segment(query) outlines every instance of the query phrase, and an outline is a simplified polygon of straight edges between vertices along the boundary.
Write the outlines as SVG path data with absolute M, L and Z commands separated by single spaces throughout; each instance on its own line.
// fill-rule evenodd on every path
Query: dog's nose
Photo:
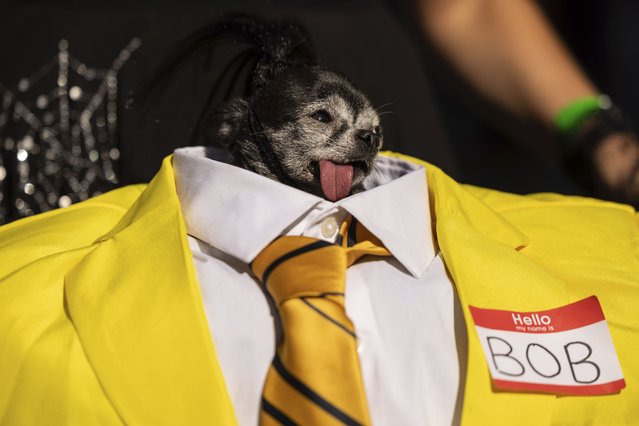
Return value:
M 359 130 L 356 135 L 357 139 L 365 143 L 368 148 L 375 149 L 379 148 L 379 140 L 380 140 L 379 136 L 372 131 L 366 130 Z

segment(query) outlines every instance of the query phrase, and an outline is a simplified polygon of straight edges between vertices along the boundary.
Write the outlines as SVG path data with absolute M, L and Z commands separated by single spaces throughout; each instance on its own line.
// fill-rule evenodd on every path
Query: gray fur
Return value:
M 350 82 L 336 73 L 312 67 L 287 68 L 265 84 L 251 99 L 235 98 L 217 108 L 210 118 L 207 135 L 209 143 L 221 145 L 227 148 L 238 165 L 277 181 L 285 183 L 323 197 L 316 168 L 318 160 L 327 159 L 337 163 L 354 163 L 353 192 L 360 190 L 362 182 L 373 166 L 378 152 L 382 145 L 382 137 L 379 117 L 368 98 Z M 266 144 L 282 167 L 275 167 L 264 159 L 264 149 L 258 144 Z M 251 124 L 250 109 L 259 123 L 259 131 Z M 326 112 L 330 117 L 330 121 L 324 122 Z

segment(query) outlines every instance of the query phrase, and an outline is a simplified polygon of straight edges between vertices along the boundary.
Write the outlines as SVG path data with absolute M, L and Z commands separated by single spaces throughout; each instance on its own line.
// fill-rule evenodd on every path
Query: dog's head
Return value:
M 256 17 L 238 15 L 208 25 L 186 37 L 167 58 L 150 81 L 148 88 L 158 87 L 160 82 L 166 81 L 187 58 L 206 49 L 214 49 L 226 40 L 243 49 L 227 66 L 217 82 L 223 82 L 229 69 L 237 69 L 232 86 L 244 68 L 247 78 L 243 95 L 226 101 L 218 105 L 214 96 L 217 84 L 211 92 L 193 133 L 195 139 L 203 135 L 207 143 L 226 147 L 239 165 L 267 177 L 332 200 L 340 199 L 359 189 L 364 179 L 372 169 L 378 152 L 382 145 L 382 134 L 379 117 L 366 96 L 343 76 L 318 66 L 308 35 L 302 27 L 293 23 L 265 21 Z
M 350 194 L 353 189 L 357 190 L 373 166 L 378 152 L 382 145 L 382 132 L 379 117 L 368 98 L 345 78 L 333 72 L 314 67 L 286 68 L 267 82 L 249 99 L 237 99 L 221 107 L 213 114 L 211 122 L 213 132 L 209 132 L 213 142 L 222 143 L 229 146 L 240 164 L 258 173 L 334 201 Z

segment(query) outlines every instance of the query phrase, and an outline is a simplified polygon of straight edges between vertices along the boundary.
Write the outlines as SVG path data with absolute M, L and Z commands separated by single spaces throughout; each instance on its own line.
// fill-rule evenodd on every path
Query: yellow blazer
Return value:
M 0 228 L 0 425 L 233 425 L 236 421 L 208 329 L 178 201 L 170 156 L 150 184 L 123 188 L 70 207 L 15 222 Z M 427 166 L 435 238 L 457 289 L 467 324 L 468 356 L 462 423 L 472 425 L 529 425 L 639 424 L 639 242 L 636 216 L 631 207 L 589 199 L 545 194 L 524 197 L 457 184 L 436 167 Z M 554 308 L 594 294 L 598 296 L 605 312 L 628 387 L 619 394 L 593 397 L 572 397 L 492 391 L 487 365 L 468 311 L 469 303 L 480 307 L 526 311 Z

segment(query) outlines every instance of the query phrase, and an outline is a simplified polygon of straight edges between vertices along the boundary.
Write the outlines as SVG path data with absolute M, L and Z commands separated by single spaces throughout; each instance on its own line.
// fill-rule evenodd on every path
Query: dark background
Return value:
M 131 103 L 129 98 L 177 41 L 192 30 L 229 12 L 256 12 L 267 16 L 291 17 L 307 26 L 323 64 L 346 75 L 372 97 L 375 105 L 388 113 L 383 116 L 386 148 L 423 158 L 437 165 L 460 181 L 520 193 L 547 191 L 581 194 L 582 190 L 563 174 L 553 136 L 535 124 L 510 116 L 477 98 L 434 53 L 418 32 L 407 1 L 360 0 L 286 1 L 142 1 L 134 2 L 112 1 L 26 1 L 0 2 L 0 81 L 8 88 L 15 87 L 20 78 L 31 73 L 56 52 L 58 40 L 68 39 L 71 54 L 87 64 L 107 69 L 121 48 L 134 37 L 142 38 L 142 45 L 119 74 L 119 106 L 120 184 L 147 182 L 158 169 L 161 159 L 176 147 L 191 143 L 190 133 L 206 96 L 224 59 L 223 54 L 208 63 L 205 57 L 194 58 L 180 73 L 148 111 L 143 114 L 138 101 Z M 635 123 L 639 115 L 639 58 L 634 42 L 639 39 L 639 3 L 628 0 L 594 1 L 576 0 L 546 1 L 540 3 L 577 58 L 602 91 L 609 94 Z

